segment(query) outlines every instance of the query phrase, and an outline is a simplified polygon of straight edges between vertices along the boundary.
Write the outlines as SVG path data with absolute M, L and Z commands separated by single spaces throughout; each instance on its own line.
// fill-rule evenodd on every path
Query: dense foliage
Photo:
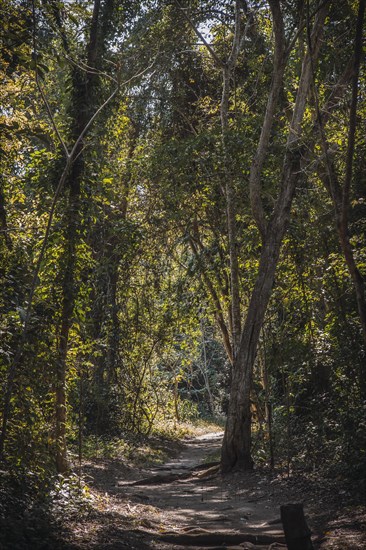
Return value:
M 296 153 L 299 157 L 294 197 L 269 301 L 259 335 L 250 396 L 254 460 L 294 468 L 327 468 L 362 477 L 366 462 L 366 389 L 365 348 L 366 206 L 365 77 L 362 48 L 357 50 L 357 28 L 362 30 L 362 2 L 254 2 L 164 1 L 128 2 L 75 0 L 71 2 L 1 0 L 0 316 L 1 452 L 5 467 L 18 475 L 31 471 L 44 480 L 52 473 L 69 471 L 88 436 L 121 436 L 129 432 L 149 435 L 165 422 L 174 424 L 199 415 L 223 415 L 227 412 L 232 365 L 237 357 L 240 327 L 249 309 L 266 240 L 255 212 L 249 183 L 273 80 L 276 31 L 273 18 L 277 3 L 282 13 L 287 56 L 260 174 L 263 215 L 272 221 L 289 148 L 289 125 L 297 99 L 301 69 L 312 54 L 311 32 L 325 5 L 320 52 L 312 60 L 308 91 Z M 236 58 L 232 53 L 239 25 L 242 36 Z

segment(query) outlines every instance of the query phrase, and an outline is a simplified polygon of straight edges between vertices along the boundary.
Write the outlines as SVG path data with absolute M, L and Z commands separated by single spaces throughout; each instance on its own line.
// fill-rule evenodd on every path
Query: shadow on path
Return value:
M 163 466 L 149 471 L 149 475 L 137 482 L 119 480 L 117 486 L 122 496 L 133 502 L 144 502 L 156 509 L 159 517 L 159 529 L 144 529 L 144 534 L 157 544 L 166 543 L 188 546 L 231 548 L 235 545 L 247 543 L 247 547 L 266 548 L 271 544 L 274 549 L 274 543 L 284 543 L 283 532 L 277 522 L 279 514 L 278 509 L 271 506 L 270 496 L 261 484 L 263 477 L 255 472 L 239 475 L 221 476 L 218 468 L 211 464 L 218 456 L 222 439 L 222 432 L 201 436 L 185 442 L 185 448 L 177 459 L 170 461 Z

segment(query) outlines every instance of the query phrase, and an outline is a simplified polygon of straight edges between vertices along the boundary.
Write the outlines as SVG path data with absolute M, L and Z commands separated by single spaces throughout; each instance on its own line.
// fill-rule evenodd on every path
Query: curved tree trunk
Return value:
M 308 94 L 312 80 L 312 69 L 319 53 L 324 22 L 327 12 L 327 5 L 317 12 L 311 37 L 311 47 L 304 58 L 292 119 L 290 124 L 282 174 L 282 180 L 278 199 L 274 208 L 272 216 L 263 236 L 263 217 L 261 213 L 259 219 L 263 242 L 258 273 L 248 309 L 238 352 L 234 360 L 229 407 L 221 457 L 221 467 L 223 472 L 239 469 L 246 470 L 253 468 L 253 461 L 251 455 L 251 422 L 250 399 L 253 371 L 260 333 L 271 294 L 282 243 L 290 218 L 290 213 L 296 182 L 300 174 L 302 153 L 300 140 L 302 123 Z M 255 202 L 258 206 L 260 169 L 255 175 L 251 174 L 251 184 L 256 186 Z M 281 17 L 278 2 L 272 2 L 274 20 Z M 266 120 L 267 116 L 273 118 L 274 109 L 267 109 L 264 125 L 270 122 Z M 258 148 L 261 152 L 262 164 L 265 152 L 260 141 Z M 272 86 L 277 82 L 274 78 Z
M 250 398 L 253 371 L 260 334 L 268 304 L 271 296 L 275 273 L 279 258 L 282 241 L 290 219 L 290 209 L 294 193 L 295 185 L 300 167 L 300 157 L 298 153 L 292 152 L 287 155 L 286 184 L 286 193 L 283 194 L 281 211 L 279 217 L 274 217 L 269 225 L 265 242 L 262 249 L 257 279 L 252 294 L 237 356 L 234 361 L 229 407 L 222 449 L 221 460 L 222 471 L 226 472 L 234 469 L 247 470 L 253 468 L 253 461 L 251 455 L 251 421 Z

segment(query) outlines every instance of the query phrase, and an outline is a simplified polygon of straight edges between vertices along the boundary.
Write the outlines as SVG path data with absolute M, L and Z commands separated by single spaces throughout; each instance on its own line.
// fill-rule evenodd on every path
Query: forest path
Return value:
M 138 529 L 139 535 L 149 540 L 152 548 L 228 548 L 281 548 L 284 541 L 282 527 L 278 522 L 279 508 L 271 502 L 271 492 L 264 485 L 269 481 L 256 472 L 221 477 L 217 466 L 211 464 L 218 459 L 223 433 L 209 433 L 186 441 L 179 457 L 159 467 L 142 472 L 144 478 L 133 482 L 121 480 L 117 482 L 118 491 L 129 500 L 131 508 L 143 502 L 155 510 L 157 517 L 152 521 L 146 521 Z
M 176 550 L 191 549 L 242 550 L 246 549 L 261 550 L 285 548 L 280 515 L 280 505 L 289 502 L 303 502 L 310 527 L 317 533 L 315 547 L 324 550 L 352 550 L 366 548 L 366 523 L 365 508 L 350 509 L 345 516 L 344 512 L 351 498 L 348 486 L 343 487 L 338 480 L 327 480 L 309 475 L 288 477 L 265 469 L 223 476 L 212 463 L 218 460 L 223 433 L 207 433 L 173 445 L 177 457 L 157 467 L 138 469 L 125 458 L 101 458 L 83 462 L 83 472 L 94 499 L 93 509 L 85 516 L 68 522 L 59 548 L 70 550 Z M 158 440 L 156 448 L 164 454 L 172 451 L 172 446 Z M 146 465 L 149 450 L 142 447 Z

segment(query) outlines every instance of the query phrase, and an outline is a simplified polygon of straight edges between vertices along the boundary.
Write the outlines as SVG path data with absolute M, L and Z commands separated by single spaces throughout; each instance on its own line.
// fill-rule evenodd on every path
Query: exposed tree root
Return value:
M 138 480 L 126 484 L 122 482 L 122 485 L 135 486 L 143 486 L 159 484 L 166 484 L 171 483 L 178 480 L 187 479 L 192 477 L 192 471 L 181 473 L 159 474 Z
M 139 486 L 171 483 L 175 481 L 183 480 L 195 477 L 201 480 L 206 479 L 208 480 L 213 478 L 220 470 L 220 464 L 216 462 L 212 463 L 196 466 L 195 466 L 184 472 L 177 473 L 171 472 L 168 474 L 158 474 L 128 483 L 129 486 Z
M 186 534 L 167 533 L 158 536 L 159 540 L 179 545 L 192 546 L 209 546 L 232 545 L 238 545 L 247 542 L 257 545 L 262 545 L 285 544 L 285 538 L 282 536 L 274 536 L 265 534 L 239 533 L 203 532 L 199 534 Z

